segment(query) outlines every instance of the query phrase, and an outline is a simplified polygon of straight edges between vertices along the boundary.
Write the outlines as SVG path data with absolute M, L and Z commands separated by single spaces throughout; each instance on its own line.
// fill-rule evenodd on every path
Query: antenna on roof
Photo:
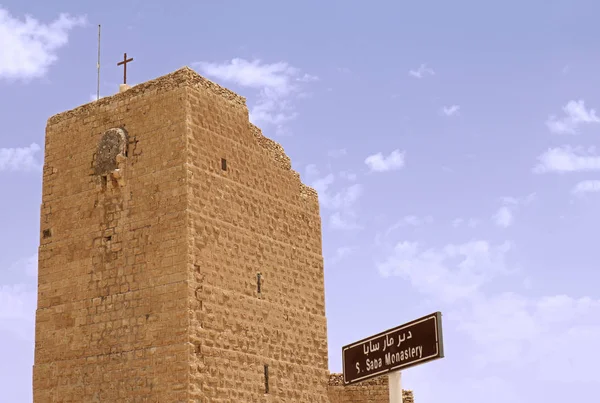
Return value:
M 101 30 L 101 26 L 99 23 L 98 28 L 98 52 L 97 71 L 97 100 L 99 100 L 100 96 L 100 42 Z

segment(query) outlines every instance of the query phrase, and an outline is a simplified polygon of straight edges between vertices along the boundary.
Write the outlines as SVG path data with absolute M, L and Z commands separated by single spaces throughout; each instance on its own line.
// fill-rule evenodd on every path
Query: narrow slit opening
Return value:
M 260 294 L 261 294 L 261 280 L 262 278 L 261 273 L 257 273 L 257 293 Z
M 264 372 L 265 390 L 265 394 L 268 394 L 269 392 L 269 369 L 268 365 L 265 364 L 264 367 Z

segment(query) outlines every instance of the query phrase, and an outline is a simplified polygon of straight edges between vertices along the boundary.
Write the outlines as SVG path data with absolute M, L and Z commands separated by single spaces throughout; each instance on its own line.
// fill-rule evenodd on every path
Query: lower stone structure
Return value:
M 328 394 L 330 403 L 389 403 L 388 377 L 384 376 L 365 381 L 358 384 L 347 386 L 343 386 L 343 381 L 342 374 L 331 374 L 329 379 Z M 403 403 L 414 403 L 413 391 L 403 390 Z

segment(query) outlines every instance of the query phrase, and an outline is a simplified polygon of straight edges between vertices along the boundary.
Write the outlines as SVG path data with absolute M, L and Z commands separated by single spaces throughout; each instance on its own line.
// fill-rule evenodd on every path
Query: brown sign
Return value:
M 358 382 L 390 372 L 410 367 L 443 357 L 443 347 L 441 317 L 441 313 L 437 312 L 343 347 L 342 352 L 343 379 L 345 385 L 352 384 Z

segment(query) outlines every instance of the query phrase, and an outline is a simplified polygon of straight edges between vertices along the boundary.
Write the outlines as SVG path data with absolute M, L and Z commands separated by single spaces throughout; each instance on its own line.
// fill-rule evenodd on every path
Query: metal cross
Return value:
M 124 57 L 123 61 L 117 63 L 117 66 L 123 65 L 124 67 L 124 84 L 126 84 L 127 72 L 127 63 L 133 61 L 133 58 L 131 58 L 127 59 L 127 53 L 124 53 Z

